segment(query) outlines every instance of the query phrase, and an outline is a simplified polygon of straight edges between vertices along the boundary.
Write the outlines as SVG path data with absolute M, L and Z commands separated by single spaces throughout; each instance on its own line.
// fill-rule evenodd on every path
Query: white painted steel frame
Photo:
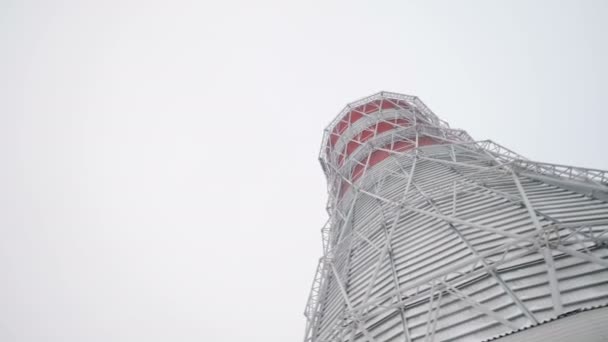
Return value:
M 608 303 L 608 171 L 536 162 L 531 161 L 489 140 L 475 141 L 464 131 L 452 129 L 414 96 L 382 92 L 349 104 L 326 129 L 319 159 L 328 180 L 328 221 L 321 230 L 324 255 L 320 258 L 305 311 L 307 322 L 304 341 L 479 341 L 534 324 L 574 309 Z M 399 101 L 408 103 L 392 110 L 390 117 L 406 118 L 410 124 L 378 135 L 363 143 L 339 164 L 339 150 L 370 122 L 387 122 L 380 112 L 365 114 L 363 123 L 346 128 L 333 150 L 328 143 L 330 134 L 341 119 L 356 107 L 375 101 Z M 354 165 L 369 165 L 371 153 L 377 149 L 390 153 L 390 157 L 371 168 L 365 167 L 361 176 L 353 181 L 350 176 Z M 402 153 L 382 147 L 400 140 L 411 141 L 415 147 Z M 437 144 L 418 146 L 419 137 L 432 137 Z M 349 189 L 341 194 L 342 184 L 348 184 Z

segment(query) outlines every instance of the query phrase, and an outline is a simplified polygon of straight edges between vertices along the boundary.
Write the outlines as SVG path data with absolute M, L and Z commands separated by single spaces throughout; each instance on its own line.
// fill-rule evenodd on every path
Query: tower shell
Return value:
M 537 331 L 545 323 L 608 303 L 608 171 L 531 161 L 490 140 L 474 140 L 463 130 L 451 128 L 416 97 L 394 93 L 380 92 L 347 105 L 325 130 L 319 158 L 328 183 L 328 221 L 322 229 L 323 254 L 319 261 L 305 312 L 306 319 L 305 342 L 354 341 L 476 341 L 506 338 L 516 341 L 520 330 Z M 585 311 L 585 315 L 604 310 Z

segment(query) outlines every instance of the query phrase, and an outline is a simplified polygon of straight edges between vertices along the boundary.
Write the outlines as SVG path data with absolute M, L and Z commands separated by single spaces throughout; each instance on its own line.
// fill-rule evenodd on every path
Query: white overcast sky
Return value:
M 317 159 L 323 129 L 346 103 L 381 90 L 417 95 L 433 110 L 454 127 L 467 129 L 476 140 L 490 138 L 534 160 L 607 169 L 608 101 L 608 2 L 604 1 L 179 1 L 0 1 L 0 341 L 112 342 L 117 341 L 300 341 L 306 324 L 302 314 L 321 247 L 319 231 L 325 220 L 325 181 Z

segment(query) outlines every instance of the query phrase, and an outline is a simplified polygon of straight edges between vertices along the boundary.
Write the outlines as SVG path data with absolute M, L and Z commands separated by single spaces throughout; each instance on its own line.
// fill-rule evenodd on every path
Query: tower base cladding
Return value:
M 319 261 L 305 312 L 306 319 L 305 342 L 354 341 L 565 341 L 576 337 L 577 341 L 598 341 L 607 336 L 606 325 L 608 294 L 608 171 L 531 161 L 490 140 L 474 140 L 465 131 L 451 128 L 414 96 L 382 92 L 349 104 L 326 129 L 319 158 L 328 182 L 328 221 L 322 229 L 323 254 Z

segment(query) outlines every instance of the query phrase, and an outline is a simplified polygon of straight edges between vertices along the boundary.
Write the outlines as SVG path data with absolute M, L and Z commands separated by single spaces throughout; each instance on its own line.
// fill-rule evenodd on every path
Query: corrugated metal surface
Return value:
M 608 341 L 608 307 L 603 306 L 580 310 L 577 310 L 535 326 L 520 330 L 493 339 L 490 341 L 503 342 L 526 342 L 530 341 L 541 342 L 569 342 L 573 341 L 582 342 L 599 342 Z
M 403 106 L 387 106 L 386 112 L 379 109 L 363 115 L 351 126 L 342 127 L 333 144 L 322 148 L 321 161 L 329 182 L 329 224 L 323 231 L 325 249 L 306 310 L 308 322 L 305 341 L 480 341 L 538 323 L 575 309 L 608 303 L 608 203 L 602 199 L 608 184 L 605 172 L 530 162 L 510 151 L 489 141 L 475 142 L 463 131 L 451 129 L 416 98 L 398 94 L 380 93 L 367 99 L 379 105 L 388 98 Z M 411 123 L 408 127 L 397 126 L 366 141 L 344 156 L 344 145 L 372 124 L 390 119 Z M 413 142 L 416 148 L 401 152 L 383 150 L 385 145 L 405 140 Z M 373 163 L 368 162 L 376 150 L 388 157 Z M 353 177 L 352 171 L 359 165 L 368 165 L 360 176 Z M 432 143 L 428 145 L 422 143 L 428 137 Z

